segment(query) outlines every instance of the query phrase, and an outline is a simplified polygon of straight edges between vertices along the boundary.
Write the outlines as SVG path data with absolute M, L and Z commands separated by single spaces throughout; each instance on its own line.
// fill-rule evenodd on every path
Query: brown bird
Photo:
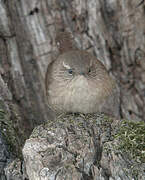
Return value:
M 69 36 L 69 34 L 65 32 L 60 35 L 56 39 L 57 44 L 60 51 L 60 54 L 57 59 L 48 65 L 45 82 L 46 84 L 46 90 L 48 98 L 48 102 L 50 107 L 57 112 L 61 113 L 62 112 L 75 112 L 85 113 L 105 112 L 118 117 L 119 112 L 118 107 L 118 99 L 116 96 L 118 92 L 116 88 L 116 84 L 114 80 L 110 77 L 106 69 L 102 63 L 93 55 L 84 50 L 77 50 L 73 45 L 73 40 Z

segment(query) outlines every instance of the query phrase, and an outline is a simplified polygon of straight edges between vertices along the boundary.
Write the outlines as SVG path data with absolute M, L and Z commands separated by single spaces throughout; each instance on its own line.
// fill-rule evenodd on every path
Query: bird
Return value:
M 56 43 L 60 53 L 55 60 L 51 62 L 48 66 L 45 78 L 45 82 L 47 98 L 48 104 L 51 109 L 58 113 L 81 113 L 85 114 L 90 113 L 102 112 L 110 114 L 110 112 L 112 116 L 118 116 L 119 112 L 118 107 L 118 91 L 116 87 L 116 83 L 114 79 L 110 76 L 102 62 L 99 60 L 92 54 L 84 50 L 77 49 L 74 45 L 73 39 L 68 32 L 62 32 L 56 36 Z

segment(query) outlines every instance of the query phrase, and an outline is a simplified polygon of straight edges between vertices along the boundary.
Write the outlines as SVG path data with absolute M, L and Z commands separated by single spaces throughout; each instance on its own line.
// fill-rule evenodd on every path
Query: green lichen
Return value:
M 118 149 L 131 155 L 131 157 L 137 161 L 138 162 L 145 163 L 145 124 L 142 120 L 141 122 L 136 122 L 128 121 L 125 120 L 121 122 L 121 126 L 120 126 L 119 130 L 115 136 L 119 141 L 119 144 Z
M 2 108 L 1 110 L 0 108 L 0 120 L 4 120 L 5 118 L 5 113 Z
M 12 155 L 14 155 L 20 158 L 22 157 L 21 148 L 20 143 L 19 142 L 21 137 L 19 135 L 18 137 L 17 131 L 14 127 L 14 123 L 12 121 L 11 117 L 9 113 L 6 109 L 5 105 L 4 105 L 3 101 L 0 101 L 0 129 L 3 136 L 5 140 L 8 147 L 8 150 L 14 154 Z

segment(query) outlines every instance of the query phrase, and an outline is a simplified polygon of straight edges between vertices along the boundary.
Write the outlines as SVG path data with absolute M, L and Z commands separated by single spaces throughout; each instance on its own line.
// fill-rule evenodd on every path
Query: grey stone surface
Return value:
M 136 178 L 142 180 L 145 178 L 144 171 L 144 164 L 135 162 L 132 158 L 129 158 L 129 154 L 125 157 L 125 153 L 117 148 L 120 143 L 114 136 L 118 129 L 120 125 L 120 120 L 114 119 L 102 114 L 93 114 L 89 115 L 75 114 L 68 114 L 57 117 L 55 121 L 44 124 L 35 128 L 32 134 L 28 140 L 27 140 L 23 149 L 23 155 L 26 167 L 26 171 L 28 176 L 30 180 L 55 180 L 53 179 L 62 180 L 66 179 L 69 180 L 84 180 L 88 179 L 93 180 L 105 180 L 107 179 L 112 180 L 112 179 L 116 180 L 120 179 L 127 180 L 134 179 Z

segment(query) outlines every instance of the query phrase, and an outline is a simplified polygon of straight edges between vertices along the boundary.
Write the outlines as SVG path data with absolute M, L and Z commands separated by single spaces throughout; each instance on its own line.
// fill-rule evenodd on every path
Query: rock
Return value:
M 6 177 L 7 180 L 28 180 L 27 176 L 25 172 L 25 167 L 24 169 L 23 163 L 20 159 L 16 159 L 14 160 L 10 163 L 9 164 L 5 169 L 5 173 Z
M 123 142 L 121 144 L 121 137 L 120 132 L 124 133 L 125 132 L 120 130 L 121 126 L 123 129 L 122 121 L 111 118 L 103 114 L 89 114 L 85 115 L 81 114 L 63 114 L 55 119 L 55 121 L 50 121 L 46 124 L 41 125 L 34 129 L 34 130 L 30 137 L 26 142 L 23 149 L 23 155 L 27 174 L 30 180 L 55 180 L 53 179 L 61 180 L 68 179 L 78 180 L 89 179 L 93 180 L 118 179 L 123 179 L 127 180 L 136 178 L 142 180 L 145 178 L 144 172 L 144 163 L 139 161 L 138 162 L 129 155 L 134 154 L 129 152 L 127 157 L 123 150 L 120 148 Z
M 6 180 L 6 178 L 5 174 L 4 169 L 10 161 L 11 160 L 10 153 L 8 151 L 8 147 L 7 149 L 6 142 L 4 140 L 2 135 L 0 131 L 0 180 Z

